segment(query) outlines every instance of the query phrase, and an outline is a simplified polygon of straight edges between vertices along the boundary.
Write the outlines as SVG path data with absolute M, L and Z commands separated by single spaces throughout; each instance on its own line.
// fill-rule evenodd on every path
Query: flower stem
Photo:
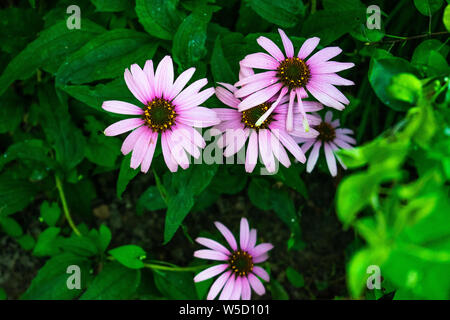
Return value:
M 202 265 L 189 267 L 178 267 L 174 266 L 174 267 L 167 266 L 156 264 L 148 263 L 143 265 L 145 266 L 145 267 L 150 269 L 157 270 L 162 270 L 178 272 L 185 272 L 194 271 L 207 267 L 206 265 Z
M 62 184 L 60 179 L 58 175 L 55 175 L 55 178 L 56 186 L 58 190 L 61 201 L 62 204 L 65 217 L 73 231 L 77 236 L 81 236 L 81 234 L 79 230 L 78 230 L 71 217 L 68 206 L 66 200 Z

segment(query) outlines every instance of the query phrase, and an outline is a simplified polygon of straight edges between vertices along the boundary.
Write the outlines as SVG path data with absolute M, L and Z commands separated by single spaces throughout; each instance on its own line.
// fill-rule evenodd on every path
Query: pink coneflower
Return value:
M 344 128 L 339 128 L 340 124 L 339 119 L 332 121 L 332 112 L 328 111 L 325 115 L 325 119 L 318 125 L 314 127 L 319 133 L 317 137 L 313 139 L 295 138 L 297 142 L 302 143 L 301 147 L 304 153 L 305 153 L 312 147 L 307 163 L 307 172 L 311 172 L 313 170 L 318 159 L 320 149 L 323 144 L 327 164 L 332 177 L 337 175 L 336 157 L 344 169 L 346 169 L 346 167 L 338 156 L 334 154 L 335 151 L 341 149 L 351 149 L 356 144 L 356 140 L 348 135 L 353 134 L 352 130 Z
M 248 139 L 248 144 L 246 152 L 245 168 L 247 172 L 252 172 L 255 168 L 259 152 L 263 163 L 269 172 L 275 172 L 276 168 L 275 158 L 286 167 L 290 167 L 290 162 L 289 157 L 285 150 L 286 147 L 297 160 L 303 163 L 306 161 L 305 155 L 292 136 L 307 138 L 313 138 L 318 135 L 317 131 L 313 129 L 306 133 L 301 125 L 289 133 L 285 130 L 285 123 L 288 111 L 287 98 L 279 97 L 279 101 L 278 106 L 275 112 L 270 114 L 259 126 L 256 122 L 270 107 L 273 100 L 266 101 L 254 107 L 246 109 L 245 111 L 238 111 L 238 105 L 242 102 L 232 94 L 238 89 L 229 84 L 221 83 L 222 87 L 216 87 L 216 96 L 225 104 L 232 108 L 217 108 L 213 109 L 222 121 L 219 125 L 215 126 L 223 135 L 218 139 L 218 146 L 225 149 L 223 154 L 227 157 L 234 155 L 242 149 Z M 322 109 L 321 104 L 316 102 L 304 101 L 304 110 L 308 112 L 316 111 Z M 314 115 L 305 115 L 312 124 L 316 124 L 320 123 L 320 118 Z M 296 111 L 293 115 L 295 121 L 302 116 Z
M 222 291 L 219 297 L 220 300 L 250 300 L 252 288 L 259 296 L 265 294 L 265 289 L 259 278 L 268 282 L 270 278 L 267 272 L 262 268 L 254 264 L 265 262 L 268 258 L 268 253 L 274 246 L 269 243 L 262 243 L 256 246 L 257 236 L 257 231 L 254 229 L 249 229 L 248 219 L 242 218 L 240 224 L 240 242 L 238 246 L 235 238 L 229 229 L 219 222 L 214 222 L 217 228 L 225 238 L 231 250 L 216 241 L 206 238 L 198 237 L 196 241 L 209 249 L 196 250 L 193 255 L 198 258 L 218 261 L 222 261 L 222 263 L 206 269 L 195 276 L 194 281 L 197 282 L 203 281 L 221 274 L 212 285 L 207 296 L 207 300 L 212 300 Z
M 132 151 L 130 167 L 135 169 L 141 164 L 141 171 L 146 173 L 150 167 L 159 134 L 161 134 L 161 145 L 164 159 L 171 172 L 177 171 L 179 165 L 185 170 L 189 165 L 189 160 L 186 152 L 196 158 L 200 156 L 199 148 L 205 148 L 205 142 L 201 135 L 194 128 L 208 127 L 219 123 L 216 113 L 210 109 L 198 106 L 214 94 L 214 88 L 210 88 L 200 91 L 207 83 L 206 79 L 197 80 L 185 89 L 183 89 L 194 73 L 195 68 L 191 68 L 185 71 L 174 81 L 173 63 L 170 56 L 166 56 L 159 64 L 155 73 L 152 60 L 147 60 L 143 70 L 136 64 L 125 70 L 124 78 L 129 89 L 138 100 L 143 104 L 142 108 L 126 102 L 113 100 L 104 102 L 102 108 L 108 111 L 121 114 L 136 115 L 140 117 L 118 121 L 105 129 L 105 136 L 115 136 L 133 130 L 124 141 L 121 150 L 124 155 Z
M 354 63 L 341 63 L 343 62 L 328 61 L 343 51 L 338 47 L 328 47 L 319 51 L 308 59 L 306 59 L 318 45 L 320 39 L 316 37 L 307 39 L 299 50 L 298 54 L 294 57 L 294 46 L 283 30 L 278 29 L 282 40 L 286 57 L 274 42 L 267 38 L 262 36 L 257 39 L 258 44 L 271 55 L 261 52 L 248 55 L 239 63 L 243 67 L 270 70 L 255 74 L 239 80 L 235 85 L 241 87 L 234 95 L 238 98 L 246 97 L 239 105 L 239 110 L 243 111 L 267 101 L 278 94 L 282 97 L 288 94 L 289 98 L 288 115 L 286 119 L 286 129 L 291 132 L 293 128 L 293 107 L 295 98 L 297 97 L 298 109 L 303 116 L 302 120 L 304 128 L 308 131 L 308 122 L 305 116 L 305 109 L 301 100 L 308 95 L 306 90 L 312 94 L 318 101 L 327 106 L 342 110 L 349 101 L 334 85 L 353 85 L 354 83 L 337 75 L 336 72 L 353 67 Z M 257 124 L 262 123 L 277 106 L 281 99 L 277 99 L 258 121 Z

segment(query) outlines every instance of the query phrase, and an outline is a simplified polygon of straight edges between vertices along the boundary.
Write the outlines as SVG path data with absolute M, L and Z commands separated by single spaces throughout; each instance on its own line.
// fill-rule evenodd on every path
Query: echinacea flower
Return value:
M 325 115 L 324 120 L 314 128 L 320 133 L 317 137 L 313 139 L 295 138 L 297 142 L 301 143 L 302 152 L 306 153 L 312 146 L 312 150 L 309 155 L 307 163 L 307 172 L 311 172 L 314 168 L 319 156 L 319 152 L 322 145 L 324 149 L 327 165 L 332 176 L 336 176 L 337 174 L 336 157 L 344 169 L 346 169 L 346 167 L 339 157 L 334 152 L 340 149 L 351 149 L 356 144 L 356 140 L 348 135 L 353 134 L 352 130 L 345 128 L 339 128 L 340 124 L 340 119 L 332 120 L 333 115 L 331 111 L 328 111 Z
M 220 222 L 215 222 L 216 226 L 228 243 L 230 249 L 211 239 L 200 237 L 195 241 L 208 248 L 195 251 L 194 256 L 198 258 L 222 262 L 220 264 L 207 268 L 195 276 L 194 281 L 199 282 L 220 275 L 212 285 L 207 296 L 207 300 L 212 300 L 220 293 L 219 300 L 250 300 L 252 288 L 259 295 L 265 294 L 265 288 L 259 278 L 268 282 L 270 278 L 267 272 L 262 268 L 255 264 L 265 262 L 268 258 L 268 253 L 274 246 L 269 243 L 263 243 L 256 245 L 257 237 L 257 231 L 254 229 L 249 229 L 248 219 L 242 218 L 240 224 L 240 240 L 238 245 L 235 238 L 230 230 Z
M 196 158 L 200 156 L 199 148 L 205 148 L 205 141 L 195 127 L 199 128 L 208 127 L 219 123 L 216 113 L 210 109 L 198 106 L 214 94 L 214 88 L 210 88 L 200 91 L 207 83 L 207 79 L 200 79 L 183 89 L 194 74 L 195 68 L 191 68 L 185 71 L 174 81 L 173 63 L 170 56 L 165 56 L 154 71 L 152 60 L 147 60 L 143 70 L 136 64 L 125 70 L 124 78 L 129 89 L 133 94 L 144 106 L 140 107 L 129 103 L 115 100 L 103 102 L 102 108 L 108 111 L 120 114 L 135 115 L 139 117 L 122 120 L 115 123 L 106 128 L 104 132 L 106 136 L 115 136 L 133 130 L 124 141 L 121 150 L 124 156 L 132 151 L 130 166 L 135 169 L 140 165 L 143 173 L 149 170 L 159 135 L 161 134 L 161 146 L 164 159 L 170 171 L 174 172 L 178 170 L 178 165 L 185 169 L 189 166 L 189 160 L 186 152 Z
M 259 153 L 262 161 L 268 171 L 272 173 L 276 171 L 276 167 L 275 158 L 286 167 L 289 167 L 291 163 L 285 148 L 299 161 L 303 163 L 306 161 L 306 157 L 292 136 L 307 138 L 313 138 L 318 135 L 317 131 L 313 129 L 306 133 L 301 126 L 288 133 L 285 128 L 285 123 L 288 111 L 287 102 L 287 98 L 279 97 L 279 104 L 275 112 L 271 113 L 261 124 L 257 125 L 256 122 L 270 107 L 274 100 L 269 100 L 244 111 L 238 111 L 238 105 L 242 102 L 232 94 L 238 89 L 229 84 L 221 83 L 222 87 L 216 87 L 216 96 L 225 104 L 232 108 L 213 108 L 222 122 L 214 128 L 219 130 L 222 134 L 218 141 L 219 148 L 225 148 L 223 154 L 227 157 L 234 155 L 242 149 L 248 140 L 245 163 L 245 171 L 252 172 L 256 165 Z M 319 102 L 304 101 L 304 111 L 311 112 L 323 109 Z M 321 120 L 316 115 L 305 115 L 312 124 L 318 124 Z M 293 116 L 296 121 L 302 116 L 296 111 Z
M 241 67 L 266 70 L 267 71 L 251 75 L 238 81 L 235 86 L 242 87 L 234 93 L 237 98 L 247 97 L 239 104 L 239 110 L 243 111 L 267 101 L 278 94 L 279 96 L 270 107 L 260 118 L 256 124 L 262 123 L 277 106 L 282 97 L 289 95 L 288 115 L 286 119 L 286 130 L 292 131 L 294 122 L 292 109 L 296 98 L 298 105 L 298 110 L 303 116 L 302 120 L 304 128 L 308 131 L 308 124 L 302 99 L 308 95 L 307 91 L 325 106 L 333 107 L 338 110 L 343 110 L 349 101 L 334 85 L 348 86 L 354 83 L 337 75 L 337 72 L 353 67 L 354 63 L 343 63 L 329 60 L 343 51 L 338 47 L 326 47 L 308 58 L 317 46 L 320 40 L 316 37 L 307 39 L 301 47 L 297 55 L 294 55 L 294 46 L 283 30 L 278 29 L 285 51 L 285 55 L 273 41 L 262 36 L 257 39 L 258 44 L 270 54 L 260 52 L 247 55 L 240 63 Z

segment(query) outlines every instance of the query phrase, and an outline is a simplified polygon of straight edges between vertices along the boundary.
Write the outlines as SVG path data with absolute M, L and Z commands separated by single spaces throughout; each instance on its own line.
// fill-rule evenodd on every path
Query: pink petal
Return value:
M 169 143 L 168 145 L 174 159 L 177 163 L 179 165 L 184 169 L 187 169 L 189 166 L 189 160 L 182 145 L 182 139 L 183 139 L 182 135 L 178 134 L 174 134 L 173 132 L 168 131 L 166 136 Z
M 218 277 L 211 287 L 208 294 L 207 299 L 208 300 L 213 300 L 221 290 L 231 274 L 231 271 L 228 271 L 224 273 L 219 277 Z
M 287 36 L 283 30 L 279 29 L 278 30 L 281 37 L 282 41 L 286 54 L 286 55 L 288 58 L 292 58 L 294 55 L 294 50 L 293 45 L 291 41 Z
M 308 65 L 310 69 L 312 75 L 319 74 L 327 74 L 337 72 L 351 68 L 356 64 L 352 63 L 348 63 L 332 61 L 327 61 L 329 62 L 325 62 L 318 65 Z
M 168 94 L 167 95 L 167 99 L 169 100 L 173 100 L 173 98 L 177 96 L 182 90 L 192 77 L 196 69 L 193 67 L 186 70 L 182 73 L 179 76 L 175 81 Z
M 144 124 L 144 120 L 143 120 L 139 118 L 129 118 L 131 119 L 127 119 L 119 121 L 109 126 L 104 130 L 104 134 L 107 136 L 114 136 L 119 135 L 126 132 L 134 129 Z
M 194 252 L 194 257 L 200 258 L 203 259 L 212 260 L 223 261 L 227 261 L 229 257 L 225 254 L 221 252 L 212 250 L 205 249 L 201 249 Z
M 255 124 L 256 126 L 260 126 L 269 116 L 273 111 L 279 104 L 280 102 L 286 94 L 288 90 L 288 88 L 284 87 L 282 87 L 279 95 L 275 102 L 273 102 L 270 108 L 259 118 Z
M 338 128 L 340 129 L 336 129 L 336 133 L 345 134 L 354 134 L 353 130 L 345 128 Z
M 205 86 L 208 82 L 207 79 L 199 79 L 180 92 L 175 98 L 172 103 L 176 106 L 182 106 L 184 101 L 189 98 L 193 95 L 197 94 L 201 88 Z
M 257 230 L 255 229 L 251 229 L 250 231 L 248 244 L 247 246 L 247 250 L 252 250 L 254 247 L 256 243 L 257 239 Z
M 262 268 L 258 266 L 254 266 L 253 270 L 252 270 L 254 274 L 266 281 L 268 282 L 270 281 L 270 277 L 268 273 Z
M 332 120 L 333 113 L 331 111 L 327 111 L 325 115 L 325 122 L 330 123 Z
M 200 282 L 211 278 L 221 273 L 226 270 L 229 266 L 228 264 L 221 264 L 210 267 L 204 270 L 198 274 L 194 277 L 194 282 Z
M 275 59 L 269 55 L 264 53 L 254 53 L 246 56 L 240 63 L 242 66 L 252 68 L 271 70 L 275 70 L 279 67 L 279 62 Z
M 314 38 L 310 38 L 305 41 L 299 51 L 297 56 L 301 59 L 303 60 L 308 57 L 315 48 L 316 48 L 320 41 L 321 40 L 317 37 L 312 37 Z
M 198 237 L 195 241 L 200 244 L 213 250 L 221 252 L 227 255 L 231 254 L 230 253 L 229 250 L 219 243 L 211 239 L 206 238 L 202 237 Z
M 337 133 L 336 134 L 336 138 L 340 140 L 344 141 L 350 144 L 356 144 L 356 140 L 353 138 L 343 134 Z
M 304 100 L 302 101 L 305 112 L 313 112 L 318 111 L 323 109 L 323 105 L 318 102 L 312 101 L 304 101 Z
M 348 169 L 347 168 L 343 162 L 342 161 L 336 153 L 335 156 L 335 157 L 339 162 L 344 169 Z M 333 151 L 338 151 L 339 149 L 333 142 L 329 142 L 330 146 Z
M 137 129 L 131 132 L 126 138 L 123 143 L 121 148 L 121 152 L 125 155 L 132 151 L 139 137 L 145 132 L 149 130 L 151 130 L 146 126 L 142 126 Z
M 135 169 L 140 165 L 143 160 L 148 148 L 152 131 L 150 130 L 146 130 L 137 140 L 135 145 L 133 149 L 130 165 L 131 168 Z
M 235 283 L 235 274 L 232 274 L 230 278 L 229 278 L 222 291 L 220 297 L 219 295 L 219 300 L 229 300 L 233 291 L 233 290 Z
M 281 83 L 277 83 L 270 86 L 254 93 L 244 99 L 238 106 L 238 110 L 241 111 L 241 112 L 256 106 L 267 101 L 271 98 L 281 89 L 282 85 Z
M 333 177 L 337 175 L 337 172 L 336 161 L 332 150 L 328 143 L 325 142 L 324 144 L 324 148 L 326 160 L 328 167 L 330 172 Z
M 240 114 L 237 110 L 228 108 L 213 108 L 215 109 L 211 109 L 217 114 L 217 116 L 221 121 L 232 120 L 239 120 L 242 118 L 241 113 Z
M 312 150 L 309 156 L 307 163 L 307 172 L 309 173 L 313 170 L 316 163 L 319 155 L 319 151 L 322 143 L 321 141 L 317 141 L 314 145 Z
M 291 90 L 290 92 L 288 109 L 286 119 L 286 129 L 288 132 L 293 130 L 293 105 L 296 93 L 295 90 Z
M 104 101 L 102 105 L 102 108 L 107 111 L 119 114 L 136 115 L 141 115 L 145 112 L 140 108 L 132 104 L 125 102 L 115 100 L 111 100 L 109 101 Z
M 315 139 L 310 139 L 310 140 L 304 143 L 301 148 L 304 153 L 306 153 L 311 147 L 315 142 Z
M 344 104 L 349 104 L 349 100 L 335 87 L 332 85 L 325 82 L 318 82 L 311 79 L 308 84 L 309 86 L 313 86 L 317 89 L 325 93 L 332 98 Z
M 186 125 L 195 127 L 200 128 L 212 126 L 220 123 L 220 120 L 212 109 L 210 109 L 203 107 L 197 107 L 186 110 L 180 111 L 179 115 L 177 116 L 177 120 Z
M 150 142 L 147 151 L 141 164 L 141 172 L 146 173 L 149 169 L 152 162 L 153 157 L 156 145 L 157 144 L 158 134 L 157 132 L 153 132 L 150 138 Z
M 242 300 L 250 300 L 251 298 L 251 290 L 250 285 L 248 281 L 247 277 L 242 277 L 241 284 L 242 288 L 241 293 Z
M 242 61 L 240 62 L 239 63 L 240 68 L 239 75 L 239 80 L 241 80 L 254 74 L 254 72 L 252 68 L 246 67 L 242 65 Z
M 175 125 L 177 130 L 178 130 L 188 138 L 191 142 L 191 143 L 200 148 L 204 148 L 206 145 L 206 143 L 202 136 L 196 129 L 189 126 L 184 125 L 184 124 L 179 123 Z
M 262 295 L 265 293 L 265 289 L 263 285 L 259 279 L 254 275 L 251 273 L 249 273 L 247 278 L 252 288 L 257 294 L 261 296 Z
M 271 55 L 280 62 L 284 60 L 285 58 L 283 54 L 276 44 L 271 40 L 263 36 L 261 36 L 257 39 L 257 43 Z
M 236 251 L 237 249 L 237 243 L 233 235 L 229 229 L 221 223 L 219 222 L 215 222 L 215 225 L 224 237 L 230 246 L 233 251 Z
M 278 71 L 264 71 L 266 72 L 256 73 L 258 74 L 253 74 L 238 81 L 235 85 L 236 86 L 242 86 L 256 81 L 265 80 L 269 80 L 275 78 L 276 78 L 277 72 Z
M 259 140 L 259 147 L 262 160 L 262 161 L 266 167 L 269 172 L 274 172 L 276 168 L 275 167 L 275 163 L 274 156 L 272 152 L 271 145 L 270 134 L 269 130 L 265 129 L 260 129 L 258 134 Z
M 346 107 L 343 104 L 330 97 L 330 96 L 319 89 L 313 84 L 308 83 L 307 88 L 312 95 L 323 104 L 327 106 L 332 107 L 338 110 L 342 110 Z
M 125 81 L 128 88 L 132 93 L 139 101 L 145 105 L 148 101 L 146 98 L 145 94 L 140 91 L 139 87 L 136 83 L 134 78 L 129 69 L 125 69 L 124 76 Z
M 268 258 L 268 254 L 263 254 L 257 257 L 254 257 L 253 260 L 254 263 L 260 263 L 266 261 Z
M 153 97 L 153 93 L 147 76 L 144 72 L 137 64 L 133 64 L 130 68 L 135 83 L 139 91 L 142 95 L 142 96 L 145 100 L 147 102 L 151 101 Z
M 278 139 L 275 135 L 271 134 L 271 138 L 272 150 L 273 153 L 276 157 L 285 167 L 289 167 L 291 163 L 288 155 L 284 148 Z
M 308 64 L 311 65 L 322 63 L 340 54 L 343 50 L 338 47 L 327 47 L 323 49 L 314 54 L 313 56 L 308 59 Z
M 216 83 L 222 86 L 228 90 L 229 91 L 233 93 L 237 90 L 237 88 L 230 84 L 222 82 L 218 82 Z
M 299 162 L 304 163 L 306 162 L 306 158 L 300 147 L 298 145 L 289 134 L 281 130 L 272 130 L 272 131 L 280 141 L 291 153 Z
M 261 255 L 266 253 L 272 249 L 273 249 L 273 245 L 269 243 L 261 243 L 248 252 L 255 258 Z
M 345 86 L 354 85 L 354 82 L 350 80 L 343 78 L 338 75 L 334 73 L 329 73 L 331 74 L 318 74 L 314 75 L 314 79 L 319 82 L 324 82 L 329 83 L 334 85 L 338 85 Z
M 274 77 L 275 78 L 268 79 L 264 79 L 256 81 L 254 81 L 243 86 L 234 93 L 235 97 L 238 98 L 242 98 L 247 96 L 257 91 L 267 87 L 278 81 L 278 79 Z
M 218 87 L 215 89 L 215 93 L 218 99 L 226 105 L 228 106 L 236 109 L 240 102 L 240 100 L 236 99 L 232 93 L 224 88 L 220 87 Z
M 341 148 L 346 149 L 352 149 L 353 147 L 344 141 L 338 138 L 336 138 L 333 142 L 338 146 Z
M 240 224 L 240 248 L 245 251 L 247 249 L 247 245 L 249 240 L 249 226 L 248 222 L 246 218 L 242 218 Z
M 158 65 L 155 74 L 155 97 L 162 97 L 167 98 L 167 94 L 171 91 L 173 83 L 174 73 L 173 68 L 173 64 L 172 60 L 170 56 L 165 56 Z
M 167 140 L 167 132 L 163 132 L 161 135 L 161 143 L 162 151 L 165 162 L 167 166 L 171 172 L 176 172 L 178 168 L 178 165 L 173 156 L 171 152 L 169 147 L 169 143 Z
M 189 98 L 185 98 L 181 100 L 178 100 L 179 102 L 177 110 L 186 110 L 200 105 L 212 96 L 215 92 L 214 88 L 209 88 L 195 94 L 192 94 Z
M 246 158 L 245 163 L 245 168 L 246 172 L 252 172 L 255 166 L 256 166 L 258 155 L 258 135 L 256 131 L 255 130 L 251 130 L 249 141 L 247 148 Z
M 155 83 L 154 74 L 153 61 L 151 60 L 147 60 L 144 66 L 144 68 L 143 70 L 147 77 L 147 79 L 151 88 L 152 92 L 152 95 L 154 95 L 154 89 Z
M 244 145 L 248 137 L 249 133 L 250 132 L 248 128 L 244 129 L 238 128 L 240 129 L 230 129 L 226 131 L 225 135 L 226 141 L 225 140 L 226 146 L 227 146 L 225 152 L 224 150 L 224 155 L 225 157 L 229 157 L 240 151 L 241 149 Z
M 240 298 L 242 290 L 242 277 L 238 276 L 237 276 L 235 281 L 232 293 L 230 297 L 229 296 L 229 300 L 240 300 Z

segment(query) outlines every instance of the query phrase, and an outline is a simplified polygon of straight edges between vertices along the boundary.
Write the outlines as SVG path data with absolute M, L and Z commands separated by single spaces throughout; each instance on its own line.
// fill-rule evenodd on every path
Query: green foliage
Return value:
M 108 253 L 119 262 L 125 266 L 132 269 L 140 269 L 144 267 L 144 263 L 141 261 L 146 258 L 146 253 L 141 247 L 134 245 L 126 245 L 111 250 L 110 249 Z

